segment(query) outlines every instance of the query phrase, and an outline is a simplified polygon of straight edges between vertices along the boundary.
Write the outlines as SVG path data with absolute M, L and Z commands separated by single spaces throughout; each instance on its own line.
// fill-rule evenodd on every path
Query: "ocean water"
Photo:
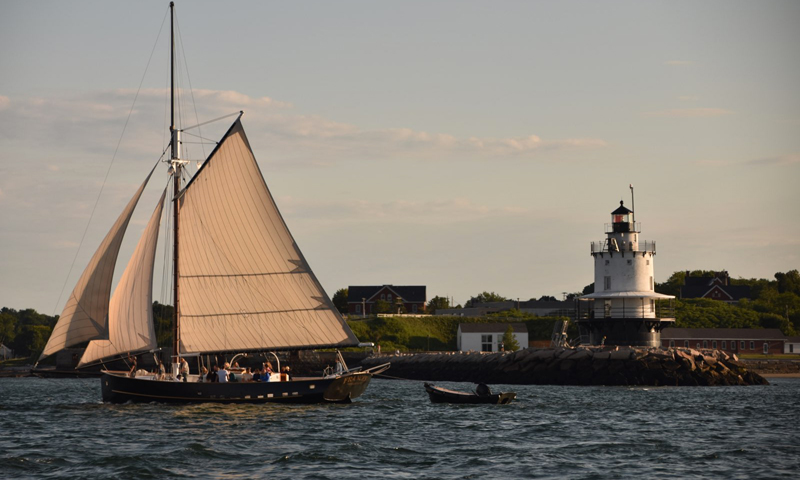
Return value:
M 364 396 L 349 405 L 216 405 L 173 406 L 154 404 L 107 405 L 100 402 L 99 379 L 0 378 L 0 478 L 297 478 L 322 479 L 405 478 L 421 479 L 482 478 L 711 478 L 715 479 L 796 478 L 800 475 L 800 379 L 774 379 L 770 386 L 694 388 L 686 387 L 637 388 L 617 387 L 491 386 L 495 390 L 516 390 L 518 399 L 506 406 L 430 404 L 421 382 L 374 379 Z M 474 385 L 442 382 L 440 386 L 468 390 Z

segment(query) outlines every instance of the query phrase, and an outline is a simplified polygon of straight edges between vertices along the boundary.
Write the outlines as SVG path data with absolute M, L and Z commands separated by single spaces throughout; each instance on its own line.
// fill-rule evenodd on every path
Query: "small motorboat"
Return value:
M 464 392 L 451 390 L 438 387 L 429 383 L 425 383 L 424 385 L 432 403 L 478 404 L 507 404 L 516 398 L 516 393 L 510 392 L 492 393 L 488 386 L 484 384 L 479 384 L 475 392 Z

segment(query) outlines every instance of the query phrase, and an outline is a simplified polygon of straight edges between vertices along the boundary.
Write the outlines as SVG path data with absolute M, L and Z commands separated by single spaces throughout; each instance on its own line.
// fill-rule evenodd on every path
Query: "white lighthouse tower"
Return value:
M 656 242 L 639 240 L 640 226 L 634 220 L 634 211 L 628 210 L 620 200 L 620 206 L 611 213 L 613 221 L 604 228 L 607 238 L 603 241 L 591 243 L 591 254 L 594 259 L 594 293 L 580 297 L 577 319 L 582 345 L 597 345 L 660 346 L 660 332 L 665 326 L 674 322 L 672 304 L 674 296 L 659 294 L 654 291 L 654 258 L 656 251 Z M 667 316 L 660 319 L 659 314 Z

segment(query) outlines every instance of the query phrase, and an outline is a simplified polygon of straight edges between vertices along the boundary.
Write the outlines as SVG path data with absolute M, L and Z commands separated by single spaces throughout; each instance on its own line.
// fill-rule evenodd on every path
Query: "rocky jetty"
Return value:
M 763 377 L 747 369 L 737 358 L 719 350 L 708 351 L 680 348 L 661 349 L 656 348 L 616 347 L 577 347 L 542 349 L 531 348 L 510 352 L 499 353 L 453 352 L 414 354 L 383 355 L 366 358 L 360 363 L 366 368 L 388 362 L 393 365 L 386 375 L 398 378 L 435 381 L 456 381 L 495 384 L 650 386 L 768 385 Z

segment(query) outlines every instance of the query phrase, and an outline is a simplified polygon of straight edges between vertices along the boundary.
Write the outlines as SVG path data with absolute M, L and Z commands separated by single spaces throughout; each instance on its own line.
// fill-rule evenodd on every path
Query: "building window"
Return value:
M 357 313 L 361 313 L 361 305 L 356 305 L 355 308 L 355 312 Z
M 789 344 L 789 353 L 794 353 L 794 344 Z
M 492 352 L 493 350 L 492 339 L 492 335 L 481 335 L 481 351 Z
M 381 294 L 381 300 L 384 301 L 386 300 L 386 298 L 385 294 Z
M 416 304 L 412 305 L 412 311 L 413 313 L 417 313 L 418 311 L 418 306 L 419 305 Z
M 699 350 L 702 348 L 701 345 L 702 344 L 698 342 L 696 346 L 696 349 Z
M 744 350 L 745 348 L 745 341 L 743 340 L 741 341 L 740 342 L 740 350 Z
M 712 341 L 712 347 L 713 349 L 717 349 L 717 341 Z
M 669 347 L 675 347 L 675 342 L 674 340 L 670 340 L 669 343 Z
M 392 302 L 392 296 L 391 294 L 387 294 L 387 296 L 386 301 L 390 303 Z
M 655 303 L 654 299 L 651 299 L 650 302 L 650 312 L 655 312 Z
M 708 348 L 708 342 L 709 341 L 705 340 L 703 342 L 703 348 L 706 349 Z
M 727 349 L 726 341 L 722 341 L 721 343 L 721 347 L 723 350 Z
M 611 288 L 611 277 L 609 276 L 605 276 L 604 279 L 604 290 L 610 290 Z
M 750 350 L 755 350 L 755 343 L 754 341 L 750 341 Z
M 765 355 L 769 353 L 769 346 L 768 342 L 764 342 L 763 347 L 763 352 Z
M 684 348 L 690 348 L 690 344 L 689 340 L 685 340 L 684 343 Z

